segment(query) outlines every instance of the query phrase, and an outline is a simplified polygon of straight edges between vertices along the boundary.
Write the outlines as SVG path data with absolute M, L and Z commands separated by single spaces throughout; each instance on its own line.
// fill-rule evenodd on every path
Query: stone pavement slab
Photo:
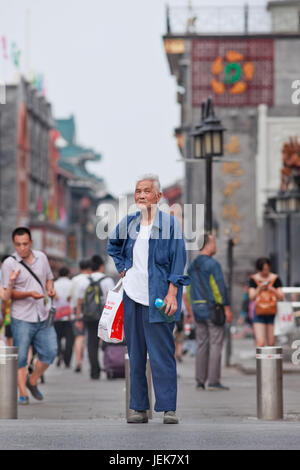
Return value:
M 243 374 L 236 367 L 222 368 L 222 382 L 230 387 L 230 391 L 222 392 L 201 391 L 196 389 L 194 378 L 194 358 L 186 355 L 183 362 L 178 365 L 178 415 L 180 419 L 179 426 L 162 425 L 162 413 L 153 413 L 153 418 L 148 424 L 138 425 L 127 424 L 125 418 L 125 379 L 108 380 L 103 375 L 99 381 L 92 381 L 89 377 L 88 365 L 85 361 L 83 373 L 79 374 L 74 373 L 73 369 L 58 368 L 53 364 L 45 374 L 46 383 L 39 386 L 45 397 L 43 403 L 30 398 L 30 406 L 18 407 L 19 416 L 17 420 L 0 420 L 0 449 L 36 449 L 46 450 L 61 449 L 66 450 L 83 449 L 114 450 L 119 449 L 146 450 L 183 449 L 188 450 L 199 449 L 299 449 L 300 416 L 299 379 L 298 374 L 284 374 L 284 407 L 285 417 L 284 421 L 268 422 L 256 420 L 256 375 Z

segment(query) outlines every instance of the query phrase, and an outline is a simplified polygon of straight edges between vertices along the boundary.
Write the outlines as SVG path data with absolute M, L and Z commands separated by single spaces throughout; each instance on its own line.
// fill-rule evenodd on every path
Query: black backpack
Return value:
M 99 321 L 101 317 L 105 304 L 105 300 L 102 289 L 100 285 L 102 281 L 109 276 L 102 277 L 99 279 L 94 281 L 90 275 L 89 279 L 90 283 L 88 287 L 86 288 L 82 304 L 82 308 L 83 320 L 87 322 L 94 321 Z

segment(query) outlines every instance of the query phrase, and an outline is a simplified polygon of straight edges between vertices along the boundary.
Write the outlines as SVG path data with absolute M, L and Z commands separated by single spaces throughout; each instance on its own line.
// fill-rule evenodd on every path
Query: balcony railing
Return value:
M 270 13 L 266 10 L 266 6 L 251 6 L 247 5 L 241 6 L 231 6 L 225 5 L 221 6 L 182 7 L 178 6 L 166 7 L 166 24 L 167 34 L 181 35 L 182 34 L 244 34 L 267 33 L 271 31 L 271 20 Z

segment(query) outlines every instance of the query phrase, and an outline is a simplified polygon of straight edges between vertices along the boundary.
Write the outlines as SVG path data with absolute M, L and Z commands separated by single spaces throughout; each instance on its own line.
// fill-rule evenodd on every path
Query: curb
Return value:
M 246 375 L 256 375 L 256 368 L 253 364 L 253 366 L 246 366 L 241 363 L 236 363 L 238 364 L 231 365 L 231 367 L 235 367 L 238 371 Z M 284 363 L 283 366 L 283 374 L 300 374 L 300 369 L 289 367 L 285 367 Z

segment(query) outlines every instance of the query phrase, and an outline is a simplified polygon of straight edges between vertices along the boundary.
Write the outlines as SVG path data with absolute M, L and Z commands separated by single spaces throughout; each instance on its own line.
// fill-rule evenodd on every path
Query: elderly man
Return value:
M 148 350 L 156 399 L 155 411 L 164 413 L 164 424 L 178 424 L 176 413 L 177 387 L 177 379 L 173 331 L 175 323 L 180 317 L 182 294 L 182 286 L 189 284 L 188 277 L 183 275 L 186 259 L 186 251 L 180 224 L 176 218 L 159 210 L 157 205 L 162 195 L 158 178 L 153 175 L 146 175 L 137 181 L 135 192 L 135 201 L 139 211 L 124 217 L 109 238 L 108 252 L 114 260 L 117 269 L 123 278 L 124 296 L 124 328 L 130 363 L 130 407 L 132 411 L 127 421 L 131 423 L 144 423 L 148 422 L 147 413 L 149 407 L 148 390 L 145 370 Z M 163 299 L 166 306 L 167 320 L 155 306 L 156 297 Z

